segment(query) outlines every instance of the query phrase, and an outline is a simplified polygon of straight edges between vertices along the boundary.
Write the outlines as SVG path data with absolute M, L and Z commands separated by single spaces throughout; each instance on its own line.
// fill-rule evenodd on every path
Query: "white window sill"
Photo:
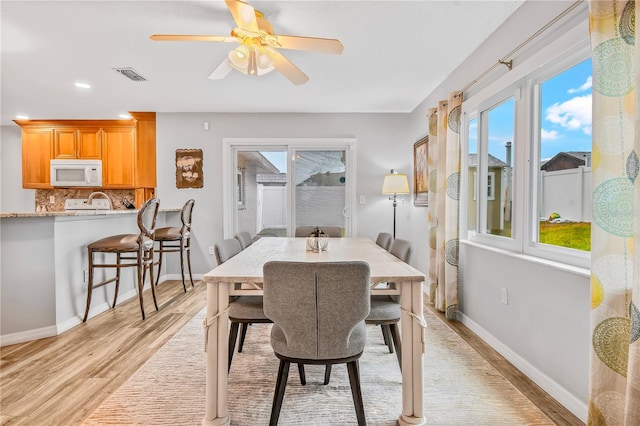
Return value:
M 521 260 L 526 262 L 538 264 L 562 271 L 567 272 L 586 277 L 590 277 L 591 273 L 590 269 L 585 268 L 554 261 L 538 257 L 494 247 L 467 240 L 460 240 L 460 244 L 462 244 L 489 251 Z

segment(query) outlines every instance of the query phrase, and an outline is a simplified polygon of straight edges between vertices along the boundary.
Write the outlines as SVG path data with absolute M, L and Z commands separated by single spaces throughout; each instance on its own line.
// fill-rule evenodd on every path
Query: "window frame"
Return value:
M 539 243 L 538 227 L 540 131 L 541 112 L 539 87 L 543 82 L 589 58 L 591 54 L 588 38 L 577 37 L 572 33 L 573 42 L 558 46 L 553 43 L 543 48 L 523 63 L 520 69 L 511 71 L 467 99 L 462 103 L 462 165 L 461 194 L 468 194 L 469 173 L 480 173 L 480 188 L 474 188 L 476 225 L 475 230 L 468 229 L 467 214 L 460 214 L 460 236 L 462 240 L 497 249 L 501 249 L 572 267 L 589 268 L 591 255 L 586 251 Z M 512 237 L 509 242 L 505 237 L 486 234 L 486 203 L 486 197 L 479 198 L 478 194 L 486 194 L 487 153 L 486 138 L 482 128 L 487 126 L 482 113 L 507 99 L 509 93 L 514 94 L 515 105 L 514 120 L 514 140 L 512 145 L 513 177 Z M 469 123 L 477 118 L 478 131 L 476 145 L 478 159 L 475 171 L 469 170 L 468 159 Z M 467 195 L 460 199 L 462 211 L 467 211 L 469 201 Z
M 529 216 L 528 220 L 527 239 L 522 252 L 530 255 L 553 260 L 582 267 L 590 267 L 591 252 L 548 244 L 539 243 L 539 195 L 540 173 L 541 125 L 542 119 L 540 86 L 546 81 L 577 65 L 591 57 L 591 50 L 588 44 L 578 47 L 572 52 L 547 63 L 542 67 L 530 73 L 527 80 L 527 90 L 532 100 L 531 104 L 530 119 L 531 126 L 530 135 L 531 139 L 529 176 L 530 192 L 527 209 Z
M 287 187 L 292 188 L 293 157 L 294 151 L 309 150 L 345 150 L 347 163 L 347 173 L 345 177 L 348 184 L 346 190 L 346 206 L 343 212 L 345 218 L 345 236 L 350 237 L 357 230 L 356 213 L 357 139 L 348 137 L 304 138 L 249 138 L 223 137 L 222 177 L 223 221 L 223 232 L 224 238 L 232 238 L 236 231 L 237 195 L 231 184 L 236 178 L 235 174 L 238 166 L 237 161 L 237 150 L 282 150 L 287 152 L 288 171 L 287 176 Z M 293 235 L 294 216 L 290 214 L 287 222 L 288 235 Z M 288 191 L 287 200 L 287 210 L 292 213 L 293 200 L 292 191 Z
M 464 137 L 462 145 L 463 166 L 462 179 L 464 186 L 468 178 L 468 135 L 469 122 L 477 117 L 477 159 L 475 172 L 479 174 L 480 185 L 473 190 L 476 198 L 476 230 L 469 230 L 465 216 L 464 227 L 461 226 L 461 238 L 490 246 L 512 251 L 522 251 L 519 227 L 521 216 L 516 209 L 519 205 L 516 200 L 521 194 L 520 183 L 523 179 L 523 171 L 516 158 L 524 150 L 519 145 L 517 141 L 521 140 L 519 133 L 523 132 L 521 104 L 521 89 L 522 79 L 512 83 L 497 92 L 482 98 L 477 102 L 463 103 L 463 119 Z M 514 103 L 514 132 L 512 144 L 513 169 L 512 176 L 513 200 L 511 228 L 512 233 L 511 238 L 487 233 L 487 208 L 488 196 L 479 197 L 479 194 L 488 194 L 488 166 L 488 114 L 491 109 L 512 99 Z M 461 208 L 466 211 L 468 204 L 465 196 L 461 201 Z M 463 188 L 463 194 L 467 194 L 468 188 Z

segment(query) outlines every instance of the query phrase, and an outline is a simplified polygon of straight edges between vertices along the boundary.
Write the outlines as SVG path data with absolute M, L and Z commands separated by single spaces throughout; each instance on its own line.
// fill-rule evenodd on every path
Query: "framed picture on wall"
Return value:
M 428 175 L 427 165 L 428 145 L 429 139 L 427 135 L 414 144 L 414 206 L 428 206 Z
M 176 188 L 203 188 L 203 176 L 202 172 L 203 154 L 201 149 L 177 149 L 175 154 L 176 174 Z

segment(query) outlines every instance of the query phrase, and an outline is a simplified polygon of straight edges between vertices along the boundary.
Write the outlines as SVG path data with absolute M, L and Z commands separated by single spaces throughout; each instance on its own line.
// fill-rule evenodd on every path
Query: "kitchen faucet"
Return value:
M 103 192 L 97 191 L 98 192 L 93 192 L 88 196 L 86 204 L 91 206 L 93 198 L 98 195 L 102 195 L 108 201 L 110 210 L 113 210 L 113 205 L 111 200 L 108 195 Z

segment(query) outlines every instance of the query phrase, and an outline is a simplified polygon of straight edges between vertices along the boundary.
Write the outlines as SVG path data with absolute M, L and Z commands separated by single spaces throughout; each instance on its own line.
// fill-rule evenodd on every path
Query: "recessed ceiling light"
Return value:
M 18 115 L 17 114 L 16 119 L 24 120 L 29 119 L 29 117 L 25 115 Z
M 91 88 L 91 85 L 90 85 L 86 83 L 76 82 L 75 85 L 77 87 L 87 89 Z
M 126 114 L 120 114 L 119 117 L 123 119 L 130 119 L 131 117 L 130 115 Z

